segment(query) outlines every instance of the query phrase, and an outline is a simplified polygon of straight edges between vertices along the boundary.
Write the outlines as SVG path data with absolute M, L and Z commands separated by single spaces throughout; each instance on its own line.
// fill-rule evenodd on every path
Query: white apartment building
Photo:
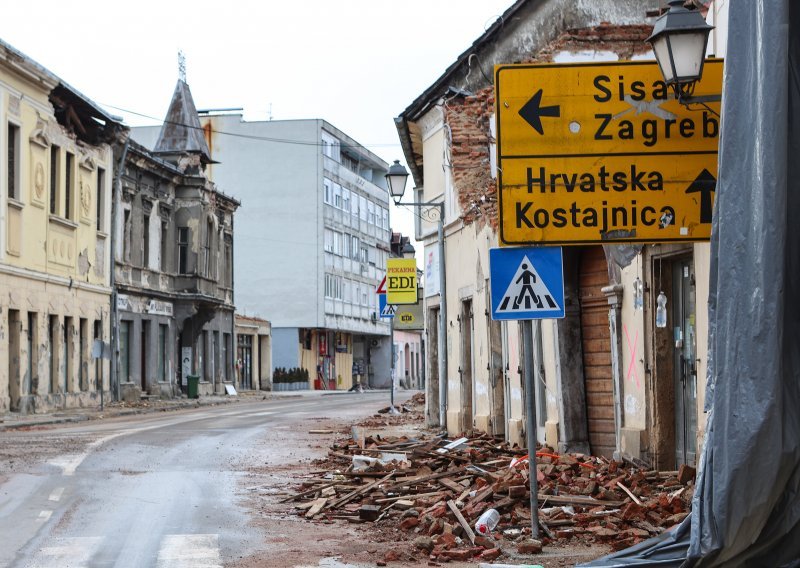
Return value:
M 276 121 L 245 121 L 241 114 L 199 112 L 213 162 L 205 171 L 216 184 L 234 184 L 243 203 L 236 218 L 234 281 L 237 313 L 265 317 L 272 322 L 273 368 L 308 370 L 309 388 L 349 389 L 355 380 L 377 387 L 390 385 L 390 328 L 378 316 L 377 288 L 384 275 L 390 240 L 388 194 L 384 179 L 388 164 L 328 122 L 320 119 Z M 135 128 L 133 137 L 146 146 L 153 146 L 157 128 Z

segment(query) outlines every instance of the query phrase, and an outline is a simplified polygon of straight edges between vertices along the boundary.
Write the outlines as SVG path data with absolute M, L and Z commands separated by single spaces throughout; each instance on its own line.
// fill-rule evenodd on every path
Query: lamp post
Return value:
M 666 84 L 672 88 L 678 101 L 685 106 L 720 101 L 722 96 L 718 94 L 699 96 L 693 96 L 694 89 L 702 74 L 709 33 L 715 27 L 708 24 L 698 10 L 687 9 L 683 5 L 685 0 L 669 0 L 669 10 L 657 19 L 651 35 L 645 41 L 651 45 Z
M 440 309 L 438 325 L 438 348 L 439 402 L 439 425 L 443 428 L 447 427 L 446 412 L 447 384 L 446 324 L 447 316 L 444 239 L 443 225 L 444 221 L 444 202 L 401 202 L 409 174 L 405 167 L 395 160 L 385 176 L 390 194 L 395 204 L 423 208 L 438 208 L 437 232 L 439 259 Z

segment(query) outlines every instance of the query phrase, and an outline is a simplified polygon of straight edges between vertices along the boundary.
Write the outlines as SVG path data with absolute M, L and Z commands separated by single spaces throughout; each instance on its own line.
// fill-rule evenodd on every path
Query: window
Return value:
M 388 230 L 389 230 L 389 213 L 388 209 L 382 208 L 382 223 L 383 229 Z
M 327 178 L 323 178 L 324 199 L 324 203 L 332 205 L 333 203 L 333 182 Z
M 368 260 L 369 264 L 375 266 L 376 262 L 377 249 L 374 247 L 370 246 L 368 249 Z
M 150 252 L 150 223 L 151 219 L 150 215 L 144 215 L 143 220 L 143 257 L 142 266 L 145 268 L 149 268 Z
M 167 259 L 168 225 L 167 221 L 163 220 L 161 221 L 160 242 L 160 270 L 163 272 L 167 272 Z
M 335 231 L 333 232 L 334 240 L 334 251 L 333 249 L 334 254 L 342 256 L 343 252 L 343 239 L 344 235 L 340 232 Z
M 214 227 L 212 222 L 208 220 L 207 225 L 206 236 L 204 250 L 204 269 L 203 273 L 205 276 L 210 278 L 212 275 L 212 260 L 211 256 L 212 250 L 212 243 Z
M 342 246 L 341 255 L 346 258 L 351 258 L 351 239 L 350 235 L 346 234 L 342 234 Z
M 342 280 L 341 295 L 340 299 L 341 299 L 347 302 L 351 302 L 351 291 L 350 293 L 351 281 L 345 278 Z
M 342 276 L 327 274 L 325 276 L 325 297 L 329 298 L 333 298 L 341 300 L 344 296 L 344 288 Z
M 346 154 L 341 154 L 341 163 L 347 168 L 353 172 L 358 174 L 358 161 L 351 157 Z
M 363 221 L 367 221 L 367 200 L 364 196 L 359 196 L 360 208 L 360 219 Z
M 19 178 L 19 161 L 20 157 L 19 138 L 19 129 L 16 125 L 9 123 L 7 131 L 7 151 L 8 197 L 14 199 L 20 199 Z
M 224 253 L 225 271 L 224 282 L 227 287 L 232 287 L 232 280 L 233 276 L 232 271 L 232 243 L 226 240 Z
M 166 382 L 167 378 L 167 348 L 168 326 L 164 324 L 159 324 L 158 331 L 157 358 L 157 380 L 160 382 Z
M 340 149 L 340 142 L 332 135 L 326 132 L 322 132 L 321 137 L 323 154 L 328 157 L 333 159 L 338 162 L 340 159 L 341 154 Z
M 179 274 L 188 274 L 188 264 L 189 242 L 189 229 L 186 227 L 178 228 L 178 268 Z
M 364 307 L 368 305 L 368 290 L 369 286 L 366 284 L 362 284 L 361 289 L 361 303 Z
M 359 305 L 360 301 L 361 288 L 361 284 L 357 282 L 355 282 L 353 287 L 353 291 L 352 304 L 357 305 Z
M 360 251 L 360 261 L 364 263 L 368 262 L 368 246 L 362 244 Z
M 337 208 L 342 209 L 342 188 L 340 184 L 333 182 L 333 194 L 334 200 L 333 205 Z
M 324 250 L 327 252 L 334 252 L 334 240 L 333 231 L 330 229 L 324 229 Z
M 130 209 L 125 209 L 123 213 L 123 262 L 130 262 L 131 227 L 131 213 Z
M 342 207 L 343 211 L 348 212 L 350 211 L 350 190 L 343 187 L 342 190 Z
M 131 321 L 121 321 L 119 329 L 119 351 L 120 381 L 123 382 L 131 382 L 130 367 L 130 341 Z
M 375 204 L 374 206 L 373 202 L 369 201 L 367 205 L 368 211 L 368 223 L 371 225 L 375 225 L 376 223 Z
M 360 241 L 358 237 L 352 235 L 351 244 L 351 258 L 355 260 L 359 260 L 360 250 Z
M 60 162 L 59 158 L 60 154 L 60 148 L 53 144 L 50 149 L 50 213 L 56 215 L 58 214 L 59 208 L 59 194 L 60 172 Z
M 358 218 L 360 209 L 359 204 L 359 197 L 356 193 L 352 193 L 351 213 L 354 218 Z
M 72 209 L 74 189 L 74 176 L 73 172 L 74 156 L 71 152 L 66 152 L 65 169 L 65 206 L 64 217 L 67 219 L 72 219 Z
M 98 231 L 102 231 L 104 227 L 105 191 L 105 170 L 101 168 L 98 168 L 97 175 L 96 200 L 96 227 Z

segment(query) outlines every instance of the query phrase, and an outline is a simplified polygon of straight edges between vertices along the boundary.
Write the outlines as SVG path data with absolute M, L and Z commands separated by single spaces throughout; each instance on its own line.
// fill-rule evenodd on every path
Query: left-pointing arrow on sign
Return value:
M 541 89 L 519 110 L 519 115 L 541 135 L 544 135 L 541 121 L 541 117 L 560 117 L 560 106 L 556 105 L 544 107 L 540 106 L 543 92 Z

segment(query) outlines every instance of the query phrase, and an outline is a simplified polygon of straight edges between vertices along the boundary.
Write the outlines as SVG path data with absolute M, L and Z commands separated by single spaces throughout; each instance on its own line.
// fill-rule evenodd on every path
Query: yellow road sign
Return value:
M 387 262 L 386 289 L 386 299 L 388 304 L 398 305 L 399 304 L 415 304 L 417 301 L 417 268 L 415 259 L 389 258 Z
M 716 181 L 719 128 L 719 102 L 688 109 L 677 102 L 664 84 L 656 62 L 623 62 L 591 64 L 505 65 L 495 67 L 500 234 L 502 245 L 545 244 L 575 244 L 605 242 L 672 242 L 708 240 L 710 236 L 711 217 Z M 709 58 L 704 67 L 704 76 L 694 95 L 722 92 L 722 60 Z

